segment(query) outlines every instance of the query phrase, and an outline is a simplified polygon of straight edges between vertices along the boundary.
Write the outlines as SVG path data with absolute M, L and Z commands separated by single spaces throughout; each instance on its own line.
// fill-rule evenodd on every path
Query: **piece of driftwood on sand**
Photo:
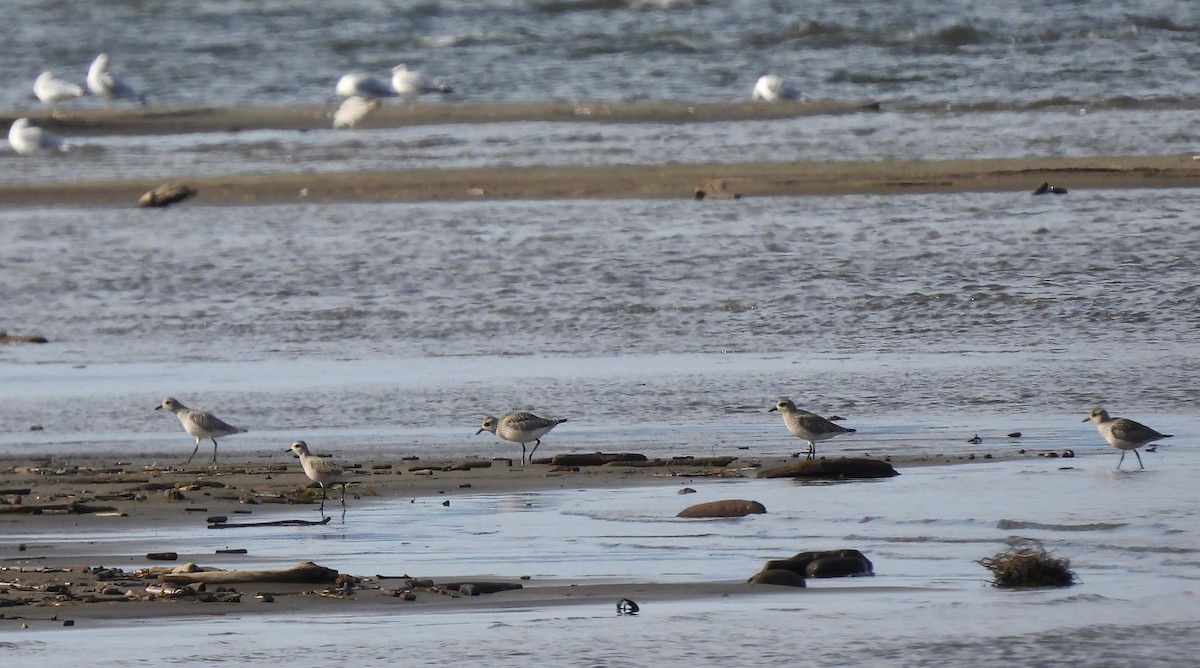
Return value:
M 279 526 L 315 526 L 324 525 L 331 521 L 332 518 L 327 516 L 318 521 L 302 520 L 296 519 L 250 522 L 225 522 L 209 523 L 208 529 L 218 529 L 252 527 Z
M 186 584 L 198 582 L 206 584 L 229 584 L 259 582 L 286 583 L 325 583 L 335 581 L 338 575 L 337 570 L 320 566 L 310 562 L 302 562 L 286 569 L 258 570 L 203 571 L 184 573 L 165 573 L 158 576 L 158 582 L 173 584 Z
M 0 505 L 0 514 L 87 514 L 115 512 L 117 508 L 110 506 L 94 506 L 71 502 L 73 503 L 26 505 Z

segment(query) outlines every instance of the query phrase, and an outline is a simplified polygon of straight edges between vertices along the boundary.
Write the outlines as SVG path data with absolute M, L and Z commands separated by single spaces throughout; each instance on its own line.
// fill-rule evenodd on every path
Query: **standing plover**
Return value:
M 196 438 L 196 445 L 186 463 L 190 463 L 198 450 L 201 440 L 205 438 L 212 440 L 214 447 L 212 463 L 217 463 L 217 442 L 216 438 L 239 433 L 246 433 L 247 429 L 231 426 L 207 412 L 188 408 L 173 397 L 166 397 L 161 404 L 155 410 L 164 409 L 176 415 L 186 432 Z
M 353 478 L 353 472 L 346 471 L 343 467 L 329 458 L 312 455 L 304 441 L 295 441 L 290 448 L 300 459 L 303 469 L 308 478 L 322 487 L 322 496 L 320 510 L 323 512 L 328 487 L 332 485 L 341 485 L 342 489 L 341 504 L 345 507 L 346 484 Z
M 533 455 L 540 443 L 540 438 L 546 434 L 557 425 L 567 421 L 565 418 L 559 419 L 546 419 L 528 412 L 509 412 L 498 418 L 491 416 L 485 417 L 476 435 L 485 431 L 490 432 L 505 440 L 520 443 L 522 447 L 522 466 L 526 463 L 525 444 L 531 441 L 535 443 L 528 456 L 529 463 L 532 463 Z
M 782 396 L 769 411 L 779 411 L 783 416 L 785 424 L 790 433 L 808 442 L 809 447 L 806 459 L 815 459 L 815 442 L 826 440 L 845 433 L 855 433 L 855 429 L 843 427 L 813 413 L 797 408 L 791 400 Z
M 1097 406 L 1092 408 L 1084 422 L 1090 421 L 1095 424 L 1101 436 L 1112 446 L 1122 451 L 1117 467 L 1119 470 L 1126 451 L 1133 450 L 1137 458 L 1140 468 L 1145 469 L 1137 449 L 1149 443 L 1174 436 L 1169 434 L 1163 434 L 1140 423 L 1124 418 L 1111 418 L 1105 409 Z

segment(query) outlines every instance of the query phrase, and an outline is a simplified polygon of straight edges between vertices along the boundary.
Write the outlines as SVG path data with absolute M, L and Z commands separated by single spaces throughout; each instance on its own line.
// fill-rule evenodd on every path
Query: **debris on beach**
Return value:
M 619 600 L 616 604 L 617 613 L 621 615 L 636 615 L 640 610 L 640 606 L 635 602 L 628 598 Z
M 196 190 L 184 184 L 168 183 L 159 186 L 147 192 L 140 197 L 137 204 L 138 208 L 163 208 L 190 198 L 197 194 Z
M 318 583 L 333 582 L 340 576 L 337 570 L 320 566 L 311 562 L 302 562 L 285 569 L 261 570 L 202 570 L 162 573 L 157 576 L 158 581 L 165 584 L 188 584 L 192 583 L 223 584 L 258 582 L 287 583 Z
M 1063 187 L 1055 186 L 1050 185 L 1048 182 L 1043 182 L 1038 188 L 1033 191 L 1033 195 L 1041 195 L 1049 193 L 1056 194 L 1067 194 L 1067 189 Z
M 881 460 L 858 458 L 842 458 L 838 459 L 822 459 L 801 461 L 783 466 L 759 471 L 757 478 L 796 478 L 837 479 L 860 478 L 866 479 L 890 477 L 900 475 L 888 462 Z
M 763 514 L 767 512 L 763 504 L 755 501 L 736 499 L 727 499 L 698 504 L 688 507 L 678 513 L 676 517 L 687 518 L 718 518 L 741 517 L 751 514 Z
M 1076 576 L 1070 569 L 1069 559 L 1055 557 L 1046 551 L 1040 543 L 1030 542 L 1014 546 L 991 557 L 978 560 L 979 564 L 992 571 L 994 579 L 992 583 L 995 587 L 1007 588 L 1030 587 L 1066 587 L 1075 583 Z
M 0 345 L 7 344 L 15 344 L 28 343 L 43 344 L 48 343 L 48 339 L 40 335 L 11 335 L 4 331 L 0 331 Z

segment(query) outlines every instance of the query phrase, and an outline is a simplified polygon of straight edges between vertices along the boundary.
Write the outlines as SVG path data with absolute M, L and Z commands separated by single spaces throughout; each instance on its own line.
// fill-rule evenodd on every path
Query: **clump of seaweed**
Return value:
M 1069 559 L 1055 557 L 1046 551 L 1040 543 L 1029 542 L 1016 545 L 989 558 L 980 559 L 978 563 L 992 571 L 994 578 L 992 584 L 997 587 L 1007 588 L 1028 587 L 1065 587 L 1074 584 L 1076 576 L 1070 569 Z

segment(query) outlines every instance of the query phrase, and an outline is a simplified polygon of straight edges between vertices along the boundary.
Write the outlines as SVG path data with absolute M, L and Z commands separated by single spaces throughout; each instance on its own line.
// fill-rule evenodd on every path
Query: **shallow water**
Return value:
M 511 123 L 406 127 L 390 129 L 299 131 L 265 130 L 180 135 L 72 136 L 73 153 L 32 160 L 8 150 L 0 152 L 0 184 L 79 180 L 195 178 L 247 173 L 325 173 L 364 170 L 472 168 L 482 166 L 581 166 L 677 163 L 918 160 L 1114 155 L 1190 155 L 1197 150 L 1193 109 L 1113 109 L 1066 105 L 1040 111 L 892 111 L 810 116 L 781 120 L 681 124 L 629 123 Z
M 741 665 L 771 665 L 802 652 L 818 665 L 883 662 L 907 665 L 1011 665 L 1011 661 L 1087 666 L 1136 658 L 1158 664 L 1179 664 L 1200 648 L 1190 630 L 1199 621 L 1195 569 L 1199 548 L 1189 509 L 1200 499 L 1192 484 L 1200 458 L 1180 447 L 1145 472 L 1114 471 L 1114 453 L 1066 460 L 1027 460 L 992 464 L 905 469 L 898 479 L 844 484 L 801 484 L 784 480 L 690 481 L 659 487 L 457 496 L 444 508 L 439 497 L 387 503 L 352 500 L 345 519 L 323 527 L 252 529 L 227 537 L 200 524 L 148 531 L 13 535 L 11 540 L 35 540 L 56 553 L 113 550 L 176 549 L 228 567 L 291 564 L 297 554 L 354 574 L 531 576 L 530 587 L 583 579 L 642 582 L 737 581 L 757 571 L 763 561 L 810 549 L 856 547 L 873 559 L 876 577 L 809 581 L 809 589 L 753 596 L 674 601 L 630 594 L 643 608 L 638 618 L 617 618 L 609 600 L 545 607 L 413 614 L 400 603 L 394 612 L 304 617 L 305 635 L 274 633 L 283 624 L 301 623 L 291 616 L 226 616 L 165 623 L 185 630 L 169 647 L 135 652 L 142 662 L 207 660 L 249 665 L 283 662 L 299 666 L 323 665 L 336 657 L 372 666 L 393 660 L 395 651 L 422 665 L 449 665 L 477 659 L 500 665 L 522 665 L 534 657 L 560 665 L 642 665 L 735 660 Z M 1057 556 L 1069 558 L 1080 584 L 1060 590 L 1002 591 L 986 586 L 990 574 L 976 562 L 1023 538 L 1040 541 Z M 101 629 L 75 628 L 70 637 L 89 644 L 92 665 L 130 665 L 129 643 L 143 631 L 138 623 L 116 622 Z M 55 633 L 34 631 L 0 634 L 8 659 L 54 663 L 72 655 Z M 736 520 L 680 520 L 672 516 L 686 505 L 721 498 L 752 498 L 764 503 L 769 513 Z M 234 544 L 249 549 L 248 557 L 211 557 L 212 550 Z M 699 490 L 694 496 L 675 493 L 683 483 Z
M 298 205 L 228 208 L 188 207 L 162 212 L 53 209 L 0 211 L 0 265 L 6 266 L 3 329 L 43 333 L 54 344 L 0 348 L 0 443 L 8 447 L 87 447 L 98 442 L 178 442 L 177 424 L 149 411 L 168 393 L 253 429 L 223 447 L 264 447 L 308 433 L 341 446 L 425 444 L 457 452 L 495 447 L 463 436 L 486 414 L 521 406 L 571 418 L 554 436 L 561 446 L 715 449 L 757 444 L 776 424 L 762 415 L 777 394 L 790 394 L 802 405 L 897 438 L 912 424 L 949 424 L 968 432 L 996 423 L 1061 420 L 1067 430 L 1096 402 L 1146 421 L 1194 422 L 1197 363 L 1194 259 L 1199 253 L 1193 190 L 1088 192 L 1053 198 L 986 193 L 897 197 L 771 198 L 712 203 L 647 201 Z
M 951 0 L 787 3 L 752 0 L 513 0 L 485 3 L 457 0 L 398 3 L 370 0 L 342 6 L 312 0 L 202 3 L 163 0 L 151 12 L 138 2 L 109 2 L 83 6 L 68 0 L 18 0 L 9 3 L 0 36 L 8 47 L 0 54 L 0 72 L 6 72 L 0 108 L 30 107 L 31 82 L 44 69 L 81 82 L 94 55 L 108 51 L 115 72 L 160 105 L 304 104 L 331 98 L 335 81 L 347 71 L 365 71 L 381 76 L 403 61 L 454 87 L 459 98 L 476 100 L 605 99 L 746 99 L 761 73 L 778 72 L 812 96 L 839 99 L 869 98 L 917 108 L 950 105 L 1035 105 L 1064 100 L 1149 100 L 1162 104 L 1194 103 L 1200 62 L 1193 42 L 1200 27 L 1200 10 L 1192 3 L 1163 0 L 1112 2 L 1089 0 L 1053 4 L 1024 0 L 997 6 Z M 101 101 L 88 99 L 78 106 L 100 106 Z
M 0 453 L 68 460 L 77 452 L 150 453 L 181 461 L 192 440 L 152 408 L 168 393 L 252 430 L 221 443 L 223 453 L 275 453 L 296 437 L 347 457 L 515 455 L 515 447 L 474 433 L 482 415 L 520 407 L 567 418 L 538 453 L 634 450 L 653 456 L 735 454 L 745 460 L 803 449 L 765 409 L 781 393 L 860 431 L 819 446 L 821 454 L 924 455 L 937 462 L 1014 449 L 1078 451 L 1080 458 L 912 470 L 884 483 L 808 486 L 780 482 L 694 483 L 706 498 L 735 493 L 764 501 L 771 513 L 730 523 L 668 520 L 684 500 L 668 488 L 456 497 L 452 505 L 354 502 L 346 525 L 239 536 L 262 563 L 294 562 L 297 549 L 349 572 L 533 574 L 535 582 L 589 576 L 667 581 L 743 579 L 768 559 L 811 548 L 859 547 L 876 561 L 877 578 L 818 582 L 805 592 L 684 602 L 646 601 L 638 618 L 620 618 L 606 605 L 424 615 L 351 615 L 301 620 L 322 634 L 276 634 L 298 620 L 279 615 L 169 621 L 170 642 L 149 642 L 141 625 L 0 634 L 4 666 L 73 664 L 132 665 L 190 662 L 393 665 L 399 655 L 422 664 L 775 665 L 802 655 L 815 664 L 1020 665 L 1189 664 L 1197 653 L 1194 522 L 1197 424 L 1196 196 L 1192 190 L 1073 191 L 1066 197 L 1035 198 L 1026 193 L 749 199 L 736 202 L 615 201 L 307 204 L 220 208 L 191 205 L 158 212 L 51 207 L 0 210 L 0 331 L 47 334 L 51 345 L 0 348 Z M 0 25 L 0 110 L 35 110 L 28 87 L 43 68 L 80 79 L 95 53 L 110 51 L 116 71 L 163 106 L 331 105 L 332 82 L 349 69 L 380 72 L 403 59 L 456 86 L 458 100 L 744 100 L 759 72 L 780 71 L 818 98 L 881 101 L 884 112 L 706 125 L 509 124 L 298 133 L 272 131 L 157 137 L 74 137 L 80 150 L 61 159 L 28 160 L 0 151 L 0 183 L 251 173 L 499 165 L 1179 154 L 1194 152 L 1197 8 L 1177 2 L 988 5 L 939 2 L 787 5 L 766 2 L 640 1 L 468 3 L 445 0 L 421 3 L 159 3 L 16 2 Z M 995 592 L 974 560 L 996 553 L 1011 536 L 1035 537 L 1073 562 L 1083 584 L 1061 591 Z M 1116 455 L 1081 418 L 1096 403 L 1176 435 L 1137 473 L 1114 473 Z M 123 554 L 145 539 L 201 554 L 231 539 L 185 526 L 145 532 L 26 537 L 42 542 L 108 541 Z

